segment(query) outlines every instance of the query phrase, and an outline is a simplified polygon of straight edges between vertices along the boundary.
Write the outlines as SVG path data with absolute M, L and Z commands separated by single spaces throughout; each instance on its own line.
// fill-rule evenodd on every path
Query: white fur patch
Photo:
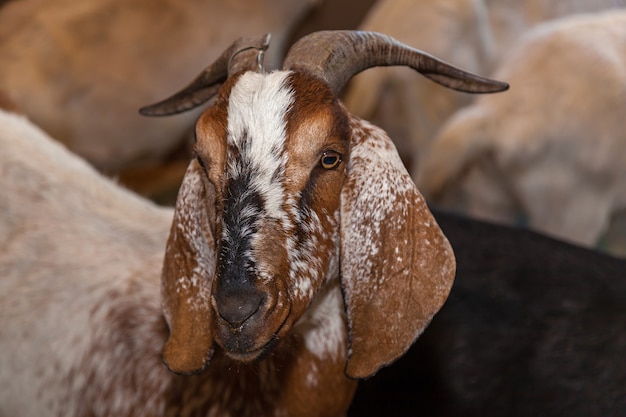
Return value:
M 306 382 L 309 387 L 315 387 L 319 382 L 319 377 L 318 373 L 319 371 L 317 366 L 313 361 L 310 366 L 310 369 L 306 377 Z
M 346 336 L 345 319 L 343 298 L 337 281 L 336 285 L 332 284 L 328 291 L 319 295 L 306 312 L 295 327 L 301 327 L 305 343 L 306 348 L 315 355 L 320 358 L 331 358 L 336 359 L 341 355 L 345 354 L 346 344 Z M 308 379 L 310 384 L 314 380 L 315 376 L 311 375 Z
M 284 189 L 282 183 L 273 180 L 274 173 L 284 171 L 287 156 L 284 150 L 286 135 L 286 115 L 294 99 L 293 94 L 286 84 L 289 72 L 280 71 L 267 74 L 248 72 L 243 74 L 233 88 L 229 97 L 228 120 L 228 142 L 236 147 L 249 165 L 246 169 L 253 169 L 255 173 L 252 179 L 251 187 L 265 198 L 265 208 L 270 216 L 277 219 L 285 219 L 285 214 L 282 208 L 284 201 Z M 236 166 L 229 174 L 234 178 L 241 174 Z

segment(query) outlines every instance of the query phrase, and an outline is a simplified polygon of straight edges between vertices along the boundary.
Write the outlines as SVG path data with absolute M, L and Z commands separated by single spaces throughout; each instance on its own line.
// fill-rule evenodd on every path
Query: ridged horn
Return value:
M 243 70 L 263 70 L 263 55 L 269 46 L 270 34 L 266 34 L 262 36 L 242 37 L 237 40 L 228 48 L 222 54 L 185 88 L 166 99 L 151 105 L 142 107 L 139 111 L 143 116 L 165 116 L 185 112 L 201 105 L 216 95 L 219 89 L 228 76 Z
M 353 76 L 366 69 L 378 66 L 408 66 L 441 85 L 457 90 L 470 93 L 492 93 L 506 90 L 510 86 L 506 83 L 478 76 L 463 70 L 424 52 L 406 45 L 391 37 L 377 32 L 357 31 L 321 31 L 307 35 L 296 42 L 289 50 L 283 64 L 283 69 L 302 70 L 312 72 L 326 81 L 337 95 Z

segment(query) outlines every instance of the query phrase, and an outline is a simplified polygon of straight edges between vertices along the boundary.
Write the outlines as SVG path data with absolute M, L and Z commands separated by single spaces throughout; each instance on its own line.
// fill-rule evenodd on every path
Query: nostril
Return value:
M 254 292 L 248 292 L 244 293 L 237 293 L 229 295 L 221 294 L 216 294 L 216 307 L 219 314 L 230 326 L 231 328 L 235 328 L 239 327 L 259 310 L 263 300 L 263 298 L 261 294 Z

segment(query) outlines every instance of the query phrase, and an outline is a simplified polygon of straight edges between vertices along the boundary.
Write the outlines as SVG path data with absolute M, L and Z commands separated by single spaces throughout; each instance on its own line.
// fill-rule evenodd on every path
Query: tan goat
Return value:
M 427 197 L 438 203 L 484 218 L 514 223 L 523 215 L 530 227 L 579 244 L 594 245 L 606 230 L 612 216 L 626 209 L 626 130 L 623 125 L 626 114 L 626 11 L 612 11 L 580 15 L 547 23 L 529 32 L 511 51 L 495 74 L 512 83 L 513 87 L 505 96 L 481 97 L 474 104 L 459 111 L 445 124 L 419 168 L 418 185 Z
M 194 69 L 206 65 L 207 57 L 216 56 L 237 37 L 272 31 L 274 46 L 267 59 L 276 66 L 280 65 L 292 29 L 314 5 L 315 0 L 239 0 L 235 2 L 216 0 L 98 0 L 22 0 L 6 2 L 0 9 L 0 88 L 7 90 L 31 120 L 52 136 L 101 169 L 114 172 L 129 166 L 159 162 L 180 144 L 185 135 L 193 131 L 195 116 L 150 121 L 137 115 L 136 108 L 164 96 L 178 87 L 179 80 L 191 77 Z
M 405 43 L 428 51 L 442 59 L 477 73 L 491 74 L 500 59 L 526 30 L 543 21 L 577 13 L 609 9 L 624 8 L 626 0 L 383 0 L 379 0 L 358 28 L 386 33 Z M 472 96 L 449 90 L 442 91 L 424 79 L 413 77 L 406 68 L 394 68 L 389 70 L 375 69 L 356 76 L 346 91 L 345 104 L 353 114 L 369 120 L 383 128 L 394 140 L 403 159 L 410 164 L 410 172 L 415 179 L 422 157 L 441 127 L 454 112 L 471 102 Z

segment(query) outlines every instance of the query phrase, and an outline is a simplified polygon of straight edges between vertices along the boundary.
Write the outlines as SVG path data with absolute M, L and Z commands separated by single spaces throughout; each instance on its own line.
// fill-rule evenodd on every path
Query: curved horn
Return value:
M 201 105 L 217 94 L 218 90 L 229 75 L 244 70 L 255 70 L 262 71 L 263 56 L 269 45 L 270 39 L 270 33 L 260 36 L 240 38 L 227 49 L 209 66 L 185 88 L 166 99 L 154 104 L 142 107 L 139 111 L 143 116 L 165 116 L 190 110 Z
M 468 93 L 488 93 L 504 91 L 510 86 L 506 83 L 478 76 L 460 69 L 433 56 L 404 44 L 391 37 L 377 32 L 355 31 L 319 31 L 302 38 L 289 49 L 283 65 L 283 69 L 301 69 L 318 75 L 328 83 L 335 93 L 339 93 L 345 85 L 354 75 L 368 68 L 379 66 L 408 66 L 443 86 Z

